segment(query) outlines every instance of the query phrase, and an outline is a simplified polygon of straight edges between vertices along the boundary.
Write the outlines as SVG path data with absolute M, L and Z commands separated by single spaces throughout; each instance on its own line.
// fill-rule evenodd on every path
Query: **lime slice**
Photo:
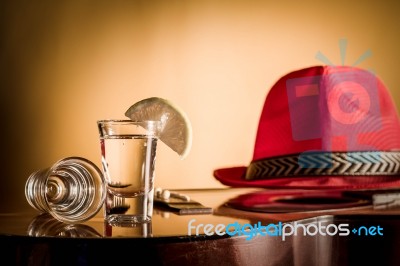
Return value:
M 159 138 L 161 141 L 174 151 L 183 159 L 187 156 L 191 148 L 192 142 L 192 131 L 191 124 L 186 114 L 178 107 L 169 101 L 165 99 L 157 97 L 153 97 L 144 99 L 134 104 L 125 112 L 125 116 L 134 121 L 161 121 L 161 130 Z

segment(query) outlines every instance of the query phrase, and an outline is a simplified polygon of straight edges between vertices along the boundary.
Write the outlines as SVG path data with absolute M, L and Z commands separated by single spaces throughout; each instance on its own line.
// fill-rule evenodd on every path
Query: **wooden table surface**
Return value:
M 140 255 L 150 265 L 363 265 L 400 265 L 400 257 L 398 253 L 400 249 L 400 209 L 396 208 L 377 210 L 369 207 L 341 210 L 330 210 L 313 212 L 273 213 L 250 212 L 232 208 L 225 205 L 227 201 L 240 195 L 258 192 L 260 189 L 227 189 L 179 190 L 205 206 L 212 207 L 213 212 L 209 214 L 179 215 L 175 212 L 155 206 L 153 219 L 151 223 L 127 227 L 115 227 L 104 223 L 102 211 L 90 220 L 81 224 L 70 225 L 59 222 L 46 214 L 40 214 L 31 209 L 19 210 L 14 213 L 0 213 L 0 239 L 5 248 L 1 248 L 1 257 L 12 265 L 94 265 L 108 263 L 138 262 Z M 209 224 L 215 226 L 219 224 L 227 225 L 236 223 L 241 225 L 289 223 L 335 225 L 348 224 L 349 229 L 365 227 L 381 227 L 383 235 L 359 235 L 352 233 L 346 236 L 317 234 L 313 236 L 300 234 L 287 236 L 284 240 L 280 236 L 256 235 L 249 240 L 247 235 L 211 235 L 204 232 L 204 226 L 199 229 L 199 235 L 188 227 L 190 220 L 194 226 Z

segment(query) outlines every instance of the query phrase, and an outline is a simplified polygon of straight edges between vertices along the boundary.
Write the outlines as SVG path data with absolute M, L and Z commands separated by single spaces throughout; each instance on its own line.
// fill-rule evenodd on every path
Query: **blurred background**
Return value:
M 395 1 L 268 1 L 237 0 L 221 1 L 212 0 L 192 1 L 34 1 L 8 0 L 0 2 L 1 134 L 3 150 L 1 154 L 2 183 L 0 187 L 1 212 L 10 212 L 27 205 L 24 194 L 25 181 L 33 171 L 47 167 L 66 156 L 80 156 L 92 160 L 100 167 L 100 151 L 96 121 L 100 119 L 124 118 L 124 112 L 134 103 L 145 98 L 155 96 L 167 98 L 183 109 L 191 119 L 193 130 L 193 147 L 185 161 L 163 144 L 159 145 L 156 167 L 156 185 L 165 188 L 214 188 L 223 187 L 212 175 L 216 168 L 245 165 L 251 161 L 259 116 L 269 89 L 280 77 L 291 71 L 324 63 L 315 57 L 319 51 L 334 64 L 342 64 L 339 46 L 340 40 L 347 40 L 347 47 L 344 65 L 351 65 L 365 53 L 373 52 L 357 66 L 374 70 L 389 88 L 397 105 L 400 104 L 400 81 L 397 64 L 400 60 L 400 4 Z

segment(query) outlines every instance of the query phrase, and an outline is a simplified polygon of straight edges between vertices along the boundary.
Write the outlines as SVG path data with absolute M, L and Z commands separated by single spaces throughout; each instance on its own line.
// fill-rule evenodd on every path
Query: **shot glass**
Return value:
M 150 121 L 136 122 L 129 120 L 101 120 L 97 122 L 100 136 L 101 153 L 103 172 L 105 178 L 107 191 L 104 212 L 105 220 L 112 225 L 119 226 L 128 226 L 133 224 L 151 222 L 153 211 L 154 181 L 154 176 L 157 144 L 160 122 Z
M 96 215 L 102 207 L 104 202 L 106 193 L 104 177 L 100 169 L 92 162 L 86 159 L 79 157 L 68 157 L 58 161 L 51 167 L 34 172 L 28 177 L 25 187 L 25 195 L 28 202 L 33 208 L 43 213 L 48 213 L 59 221 L 66 223 L 73 224 L 80 223 L 88 220 Z

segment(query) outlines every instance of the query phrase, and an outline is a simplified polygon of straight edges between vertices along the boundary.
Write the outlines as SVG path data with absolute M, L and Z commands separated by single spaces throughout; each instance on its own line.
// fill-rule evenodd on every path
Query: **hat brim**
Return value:
M 271 188 L 275 188 L 279 189 L 283 188 L 298 189 L 339 189 L 343 190 L 350 189 L 375 189 L 400 188 L 400 175 L 390 176 L 317 176 L 309 177 L 305 176 L 297 177 L 282 177 L 262 179 L 252 180 L 246 180 L 245 178 L 247 167 L 245 166 L 236 166 L 238 167 L 223 168 L 214 170 L 214 177 L 223 184 L 232 187 L 248 187 Z

